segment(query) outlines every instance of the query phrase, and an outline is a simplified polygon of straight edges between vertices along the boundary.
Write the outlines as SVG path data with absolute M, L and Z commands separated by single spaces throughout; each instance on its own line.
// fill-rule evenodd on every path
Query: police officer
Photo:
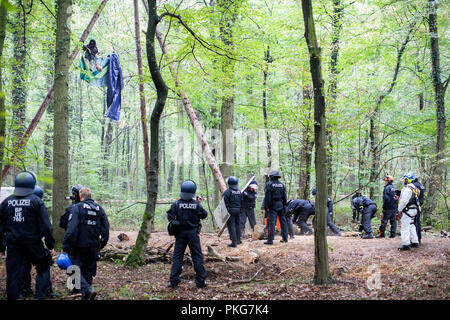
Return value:
M 104 209 L 92 199 L 92 194 L 90 188 L 84 187 L 79 190 L 80 202 L 74 205 L 69 216 L 68 221 L 67 230 L 63 242 L 63 252 L 68 253 L 70 259 L 73 265 L 77 265 L 80 269 L 81 273 L 80 281 L 81 286 L 79 289 L 83 296 L 82 298 L 86 300 L 91 300 L 95 299 L 96 293 L 92 287 L 92 282 L 93 278 L 96 274 L 98 251 L 105 247 L 108 241 L 109 235 L 109 223 Z
M 293 217 L 294 219 L 293 213 L 292 211 L 288 211 L 289 205 L 292 201 L 293 200 L 288 200 L 285 209 L 285 213 L 287 225 L 287 229 L 288 233 L 290 239 L 294 239 L 294 232 Z
M 385 185 L 383 193 L 383 203 L 382 207 L 383 211 L 382 219 L 378 234 L 376 237 L 379 238 L 384 238 L 385 234 L 386 226 L 389 221 L 391 226 L 390 233 L 390 238 L 395 238 L 396 234 L 396 229 L 397 225 L 396 220 L 398 201 L 395 197 L 395 192 L 396 188 L 393 185 L 394 178 L 390 175 L 386 175 L 383 179 L 385 181 Z
M 359 222 L 359 209 L 354 207 L 353 202 L 354 199 L 361 196 L 361 192 L 359 190 L 352 196 L 351 200 L 352 216 L 352 222 L 355 223 Z
M 34 190 L 36 183 L 36 179 L 34 175 L 29 172 L 21 172 L 15 178 L 15 186 L 14 193 L 5 199 L 0 206 L 0 252 L 5 252 L 5 244 L 7 248 L 6 266 L 7 272 L 7 293 L 8 299 L 13 300 L 19 298 L 21 286 L 23 283 L 23 276 L 29 262 L 31 262 L 36 268 L 36 286 L 35 299 L 44 299 L 51 288 L 51 282 L 49 270 L 54 252 L 53 248 L 55 241 L 52 234 L 52 227 L 50 223 L 47 210 L 42 200 L 34 194 Z M 42 242 L 44 236 L 46 249 Z
M 32 265 L 30 261 L 27 261 L 27 262 L 24 266 L 23 283 L 22 281 L 21 288 L 21 293 L 22 297 L 27 298 L 25 297 L 30 297 L 34 294 L 31 288 L 31 269 Z M 57 293 L 53 292 L 52 285 L 50 281 L 48 284 L 48 288 L 46 296 L 50 298 L 55 298 L 59 296 Z M 40 186 L 36 185 L 33 193 L 39 197 L 41 199 L 43 199 L 44 193 L 43 189 Z M 46 278 L 51 279 L 49 273 L 47 277 Z M 50 274 L 50 269 L 48 269 L 48 271 Z
M 313 230 L 307 225 L 307 221 L 310 216 L 315 214 L 315 203 L 308 200 L 301 199 L 297 199 L 289 202 L 286 209 L 287 213 L 293 215 L 293 222 L 299 226 L 300 230 L 300 235 L 309 235 L 313 234 Z
M 328 197 L 327 202 L 327 225 L 333 232 L 336 236 L 340 236 L 341 234 L 339 228 L 332 222 L 333 210 L 333 206 L 332 201 L 330 197 Z M 313 188 L 312 193 L 313 196 L 315 196 L 317 192 L 317 188 Z
M 61 216 L 59 224 L 60 227 L 65 230 L 67 229 L 68 219 L 72 209 L 74 205 L 80 202 L 80 197 L 79 192 L 83 186 L 79 184 L 73 186 L 71 190 L 72 196 L 69 198 L 72 199 L 72 204 L 71 204 L 67 207 L 66 208 L 64 214 Z
M 377 206 L 375 202 L 363 196 L 361 196 L 354 199 L 353 202 L 354 207 L 358 209 L 361 213 L 361 220 L 360 231 L 364 231 L 363 239 L 372 239 L 373 237 L 371 225 L 371 220 L 375 215 L 377 210 Z
M 194 181 L 190 180 L 185 180 L 181 186 L 180 199 L 173 203 L 167 213 L 169 223 L 176 219 L 180 225 L 180 229 L 175 236 L 175 242 L 173 256 L 173 262 L 170 274 L 170 282 L 169 287 L 176 288 L 180 281 L 180 275 L 182 271 L 183 258 L 187 245 L 189 247 L 194 267 L 196 274 L 195 281 L 197 288 L 202 288 L 206 286 L 206 272 L 203 263 L 203 257 L 199 235 L 201 227 L 201 219 L 207 218 L 207 212 L 198 201 L 194 198 L 197 187 Z
M 419 242 L 414 221 L 417 214 L 420 209 L 419 196 L 420 190 L 412 183 L 416 178 L 413 173 L 407 173 L 402 176 L 402 180 L 404 181 L 404 186 L 401 191 L 398 207 L 398 216 L 401 217 L 401 233 L 402 245 L 397 249 L 402 250 L 410 250 L 411 247 L 415 248 L 419 246 Z
M 240 217 L 240 233 L 243 237 L 245 230 L 245 226 L 247 218 L 248 218 L 251 229 L 254 231 L 254 227 L 256 224 L 255 211 L 254 211 L 256 203 L 257 195 L 257 190 L 258 186 L 256 181 L 253 180 L 242 194 L 243 198 L 243 205 Z
M 263 243 L 265 244 L 272 245 L 274 240 L 277 217 L 279 218 L 282 238 L 281 242 L 288 243 L 287 221 L 286 223 L 285 209 L 287 202 L 286 190 L 284 184 L 279 181 L 279 179 L 281 176 L 278 171 L 274 170 L 270 170 L 268 174 L 270 181 L 266 183 L 265 190 L 265 196 L 263 201 L 263 205 L 264 209 L 268 212 L 268 240 Z
M 240 218 L 243 206 L 243 196 L 238 187 L 238 177 L 230 176 L 227 181 L 229 188 L 224 192 L 223 197 L 226 208 L 230 215 L 229 219 L 227 221 L 227 226 L 231 242 L 228 246 L 231 247 L 237 247 L 237 245 L 242 243 L 241 241 L 241 237 Z
M 418 198 L 421 209 L 422 207 L 424 202 L 424 198 L 425 188 L 420 182 L 417 177 L 416 178 L 413 182 L 414 185 L 419 189 L 420 193 Z M 418 213 L 415 218 L 415 222 L 416 230 L 419 242 L 419 245 L 421 242 L 421 237 L 422 239 L 421 232 L 421 216 L 422 210 L 419 210 Z

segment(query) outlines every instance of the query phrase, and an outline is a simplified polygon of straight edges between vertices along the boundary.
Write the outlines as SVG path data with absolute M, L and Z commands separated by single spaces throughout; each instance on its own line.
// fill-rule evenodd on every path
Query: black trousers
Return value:
M 418 238 L 419 243 L 421 243 L 421 237 L 422 239 L 421 232 L 421 222 L 420 220 L 421 212 L 418 212 L 418 213 L 415 218 L 414 223 L 416 227 L 416 230 Z
M 241 238 L 240 219 L 240 214 L 231 214 L 228 220 L 227 221 L 227 226 L 231 242 L 236 244 Z
M 300 229 L 300 235 L 303 235 L 307 233 L 313 233 L 313 229 L 308 226 L 307 224 L 307 220 L 309 217 L 309 215 L 305 214 L 300 214 L 298 217 L 297 224 Z
M 383 213 L 382 218 L 381 224 L 379 230 L 379 234 L 380 236 L 384 236 L 385 232 L 388 222 L 390 223 L 391 227 L 390 231 L 390 235 L 391 237 L 395 237 L 396 233 L 397 223 L 396 218 L 397 210 L 395 209 L 389 209 L 391 210 L 387 210 Z
M 52 262 L 50 252 L 44 248 L 42 241 L 34 244 L 20 245 L 8 245 L 7 248 L 6 267 L 7 273 L 7 292 L 8 300 L 14 300 L 18 299 L 23 290 L 25 281 L 29 281 L 24 276 L 27 271 L 31 283 L 30 270 L 30 263 L 34 265 L 37 273 L 36 277 L 35 298 L 38 299 L 44 299 L 51 288 L 50 270 L 50 266 Z
M 363 228 L 365 234 L 372 234 L 371 223 L 371 219 L 374 217 L 377 210 L 377 206 L 372 204 L 364 208 L 362 215 L 362 230 Z
M 185 251 L 187 246 L 189 246 L 190 251 L 196 275 L 195 282 L 198 287 L 204 286 L 206 277 L 206 272 L 204 267 L 202 250 L 201 249 L 200 239 L 196 229 L 191 229 L 187 230 L 181 230 L 176 236 L 173 255 L 173 262 L 170 274 L 170 283 L 174 286 L 178 285 L 180 281 L 180 277 L 182 270 L 183 259 Z
M 240 232 L 241 236 L 244 234 L 246 221 L 247 219 L 248 218 L 250 226 L 252 230 L 253 231 L 256 224 L 256 220 L 254 208 L 249 208 L 243 207 L 240 216 Z
M 96 277 L 97 259 L 98 249 L 95 245 L 91 247 L 79 247 L 73 248 L 69 254 L 69 257 L 72 263 L 80 268 L 80 283 L 81 287 L 76 289 L 80 289 L 80 291 L 84 296 L 88 292 L 92 290 L 93 277 Z
M 276 209 L 269 209 L 268 222 L 268 240 L 269 242 L 273 242 L 275 234 L 276 224 L 277 220 L 277 216 L 279 218 L 281 230 L 282 239 L 287 242 L 288 240 L 288 234 L 286 217 L 284 209 L 274 210 Z
M 332 222 L 331 215 L 329 213 L 327 209 L 327 226 L 331 228 L 330 229 L 337 235 L 340 235 L 340 231 L 338 227 Z

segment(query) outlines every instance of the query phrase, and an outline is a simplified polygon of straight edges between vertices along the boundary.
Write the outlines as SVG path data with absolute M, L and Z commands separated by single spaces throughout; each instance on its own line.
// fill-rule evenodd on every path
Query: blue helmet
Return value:
M 237 189 L 238 185 L 238 178 L 234 176 L 230 176 L 227 181 L 229 187 L 233 189 Z
M 36 183 L 36 179 L 34 175 L 32 173 L 24 171 L 15 176 L 14 187 L 15 187 L 14 191 L 14 195 L 19 196 L 26 196 L 33 193 L 35 188 Z
M 40 186 L 36 185 L 34 189 L 34 192 L 33 193 L 38 196 L 38 197 L 42 199 L 44 195 L 44 191 Z
M 403 175 L 401 179 L 406 181 L 408 184 L 413 182 L 416 178 L 416 177 L 413 172 L 409 172 L 404 174 Z
M 63 253 L 59 254 L 56 261 L 58 266 L 60 269 L 65 270 L 72 265 L 71 261 L 67 254 Z
M 312 195 L 314 195 L 315 196 L 317 192 L 317 190 L 315 186 L 312 190 Z
M 190 180 L 186 180 L 181 184 L 180 193 L 180 198 L 184 200 L 190 200 L 193 198 L 194 198 L 197 188 L 197 187 L 194 181 Z

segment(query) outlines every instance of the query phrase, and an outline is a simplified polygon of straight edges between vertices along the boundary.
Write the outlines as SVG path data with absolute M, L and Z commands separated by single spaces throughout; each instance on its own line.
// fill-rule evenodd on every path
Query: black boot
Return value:
M 237 244 L 235 242 L 231 242 L 233 243 L 228 244 L 228 247 L 237 247 Z
M 372 239 L 373 237 L 373 235 L 371 234 L 364 234 L 362 237 L 362 239 Z
M 408 245 L 400 245 L 402 246 L 398 247 L 398 250 L 405 251 L 410 250 L 410 246 Z
M 410 247 L 413 248 L 418 248 L 419 246 L 419 244 L 417 243 L 411 243 Z
M 264 244 L 271 245 L 273 245 L 273 242 L 268 240 L 269 241 L 265 241 Z

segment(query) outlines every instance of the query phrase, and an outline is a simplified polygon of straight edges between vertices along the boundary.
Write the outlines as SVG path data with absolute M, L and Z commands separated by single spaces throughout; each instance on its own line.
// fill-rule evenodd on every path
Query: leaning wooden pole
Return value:
M 52 85 L 43 101 L 34 117 L 30 123 L 27 129 L 17 144 L 17 148 L 21 149 L 25 147 L 30 137 L 34 131 L 54 96 L 54 86 Z M 102 11 L 106 4 L 110 0 L 102 0 L 102 1 L 98 8 L 94 14 L 79 40 L 80 42 L 84 43 L 86 40 L 95 23 L 96 23 Z M 12 164 L 16 159 L 13 154 L 9 159 L 9 164 L 4 167 L 2 171 L 2 175 L 1 180 L 3 182 L 8 174 L 10 169 L 13 165 Z M 80 50 L 80 46 L 76 46 L 70 56 L 70 63 L 73 63 Z
M 138 0 L 134 0 L 134 7 L 135 29 L 136 50 L 137 58 L 138 71 L 139 83 L 140 107 L 141 113 L 141 122 L 143 138 L 144 162 L 144 166 L 146 177 L 146 186 L 148 191 L 149 185 L 149 169 L 150 165 L 149 150 L 149 141 L 148 137 L 147 116 L 145 99 L 144 84 L 143 74 L 142 59 L 142 51 L 140 39 L 140 34 L 139 11 Z
M 193 127 L 196 136 L 200 143 L 202 148 L 203 154 L 211 170 L 217 187 L 220 191 L 223 194 L 227 188 L 226 184 L 216 160 L 214 155 L 211 150 L 206 137 L 201 126 L 201 124 L 197 117 L 189 99 L 186 93 L 182 88 L 182 84 L 177 74 L 176 67 L 174 63 L 170 63 L 169 68 L 170 72 L 175 82 L 176 89 L 179 96 L 182 100 L 185 110 Z M 156 32 L 156 36 L 162 50 L 165 55 L 168 55 L 168 51 L 162 35 L 157 26 Z

